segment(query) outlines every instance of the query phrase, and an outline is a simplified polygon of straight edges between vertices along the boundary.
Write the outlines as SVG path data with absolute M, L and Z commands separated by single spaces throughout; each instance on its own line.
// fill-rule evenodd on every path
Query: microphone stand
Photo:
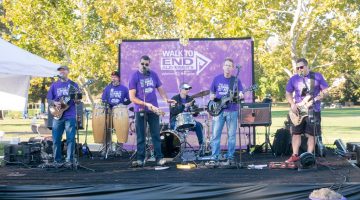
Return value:
M 238 81 L 238 77 L 240 70 L 240 66 L 236 66 L 237 70 L 237 75 L 236 73 L 234 84 L 232 90 L 233 94 L 237 95 L 236 96 L 236 100 L 239 99 L 238 101 L 235 101 L 238 107 L 237 110 L 238 111 L 237 116 L 238 114 L 237 122 L 239 138 L 239 162 L 237 164 L 237 168 L 243 168 L 244 166 L 242 162 L 242 150 L 241 133 L 241 127 L 239 123 L 241 115 L 240 112 L 241 111 L 240 108 L 241 106 L 238 104 L 241 104 L 241 102 L 238 96 L 239 94 Z M 236 141 L 236 136 L 235 138 L 235 143 Z
M 95 172 L 95 170 L 81 165 L 79 159 L 80 161 L 80 156 L 79 149 L 77 145 L 78 143 L 79 145 L 79 128 L 78 124 L 79 120 L 78 111 L 78 103 L 81 99 L 82 98 L 82 94 L 80 90 L 72 84 L 72 81 L 69 82 L 70 86 L 69 90 L 70 91 L 71 86 L 73 88 L 74 92 L 73 100 L 75 104 L 75 109 L 76 123 L 75 121 L 76 134 L 77 138 L 75 144 L 74 143 L 75 149 L 75 153 L 77 154 L 77 158 L 73 161 L 73 169 L 78 170 L 79 168 L 88 170 L 94 172 Z M 71 99 L 71 93 L 69 92 L 70 96 Z M 72 154 L 74 153 L 73 151 Z

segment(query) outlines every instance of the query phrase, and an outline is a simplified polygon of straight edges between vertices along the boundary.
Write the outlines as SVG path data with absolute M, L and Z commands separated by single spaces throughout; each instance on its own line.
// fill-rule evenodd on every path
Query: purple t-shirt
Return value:
M 231 78 L 226 78 L 225 79 L 224 74 L 219 74 L 221 75 L 216 76 L 213 81 L 210 88 L 210 92 L 216 95 L 216 98 L 220 99 L 222 97 L 228 95 L 229 88 L 231 91 L 232 89 L 231 87 L 230 89 L 230 84 Z M 227 108 L 222 111 L 228 112 L 235 111 L 239 110 L 238 109 L 238 105 L 235 103 L 230 103 Z M 238 89 L 239 91 L 243 91 L 243 88 L 240 80 L 238 78 Z
M 295 93 L 295 103 L 298 103 L 302 101 L 305 96 L 302 96 L 303 89 L 306 88 L 305 83 L 310 91 L 310 85 L 311 81 L 310 77 L 310 73 L 304 77 L 301 76 L 297 74 L 291 77 L 288 82 L 286 86 L 286 91 L 290 93 L 296 92 Z M 314 94 L 315 98 L 318 94 L 319 95 L 320 91 L 325 89 L 328 88 L 328 84 L 320 73 L 314 72 Z M 317 112 L 321 111 L 320 106 L 320 101 L 316 101 L 315 103 L 314 110 Z
M 114 86 L 112 83 L 105 87 L 105 88 L 102 94 L 102 101 L 109 104 L 111 108 L 112 107 L 115 106 L 119 104 L 122 104 L 128 100 L 129 100 L 129 94 L 128 90 L 125 86 L 120 84 L 121 85 Z
M 129 82 L 129 90 L 135 89 L 136 91 L 135 96 L 139 99 L 148 103 L 150 103 L 155 106 L 158 107 L 158 105 L 156 93 L 156 88 L 161 87 L 162 83 L 158 77 L 158 75 L 153 71 L 151 69 L 149 75 L 145 75 L 137 71 L 133 74 Z M 144 111 L 142 110 L 148 111 L 148 107 L 136 104 L 135 105 L 135 112 Z
M 77 84 L 73 81 L 69 80 L 65 82 L 58 80 L 51 85 L 47 95 L 48 102 L 49 100 L 58 101 L 59 101 L 61 97 L 68 98 L 69 98 L 71 93 L 76 93 L 79 88 Z M 63 114 L 62 119 L 67 119 L 76 118 L 75 105 L 74 101 L 70 100 L 68 103 L 69 107 Z

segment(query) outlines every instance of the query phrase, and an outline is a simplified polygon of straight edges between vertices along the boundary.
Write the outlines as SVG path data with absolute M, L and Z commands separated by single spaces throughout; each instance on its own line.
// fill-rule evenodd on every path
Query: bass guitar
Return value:
M 228 95 L 222 97 L 221 99 L 217 100 L 210 100 L 208 103 L 207 109 L 208 113 L 212 116 L 218 116 L 224 109 L 228 107 L 229 102 L 239 102 L 243 99 L 239 99 L 238 96 L 237 97 L 231 90 Z M 256 83 L 248 88 L 242 91 L 244 93 L 257 90 L 258 87 Z

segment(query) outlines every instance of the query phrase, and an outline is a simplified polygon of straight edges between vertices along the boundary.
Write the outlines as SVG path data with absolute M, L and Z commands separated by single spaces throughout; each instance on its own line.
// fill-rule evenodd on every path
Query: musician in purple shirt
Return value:
M 311 95 L 314 103 L 309 110 L 314 111 L 313 116 L 308 116 L 304 118 L 300 124 L 296 126 L 292 124 L 291 128 L 292 136 L 292 145 L 293 155 L 285 162 L 295 162 L 300 159 L 299 155 L 299 148 L 301 144 L 301 134 L 305 134 L 308 139 L 307 145 L 308 147 L 306 152 L 313 153 L 315 146 L 315 139 L 314 135 L 319 136 L 321 135 L 321 129 L 320 122 L 321 124 L 320 103 L 321 100 L 327 92 L 328 85 L 323 76 L 319 73 L 315 72 L 311 72 L 309 69 L 307 59 L 301 58 L 296 61 L 296 68 L 297 74 L 291 77 L 286 86 L 286 98 L 290 105 L 292 113 L 299 113 L 298 106 L 297 104 L 301 102 L 307 95 Z M 314 124 L 315 126 L 315 134 L 314 131 Z
M 58 108 L 62 107 L 61 106 L 61 100 L 63 100 L 65 104 L 69 105 L 69 108 L 65 111 L 60 119 L 56 119 L 54 118 L 52 126 L 53 149 L 54 155 L 54 162 L 57 164 L 62 165 L 61 141 L 64 129 L 66 133 L 67 153 L 65 165 L 69 167 L 72 166 L 73 162 L 75 146 L 76 120 L 76 110 L 75 103 L 73 99 L 71 99 L 71 94 L 79 93 L 79 88 L 77 84 L 68 78 L 69 70 L 68 66 L 61 66 L 57 69 L 59 73 L 59 80 L 55 82 L 51 85 L 47 95 L 49 105 L 53 105 Z
M 131 102 L 129 97 L 129 93 L 128 88 L 120 83 L 120 73 L 117 71 L 113 71 L 111 74 L 111 83 L 104 88 L 102 95 L 102 102 L 106 104 L 108 104 L 110 109 L 118 105 L 129 105 Z M 107 131 L 106 134 L 109 134 L 105 137 L 106 139 L 108 144 L 110 145 L 112 141 L 112 137 L 111 132 Z M 124 143 L 117 143 L 118 150 L 121 151 L 123 144 Z M 107 152 L 102 151 L 102 154 L 105 154 Z M 106 144 L 104 140 L 104 142 L 104 147 Z
M 176 101 L 168 99 L 167 95 L 162 86 L 162 82 L 160 80 L 158 76 L 154 71 L 150 70 L 150 56 L 145 55 L 140 58 L 139 69 L 132 76 L 129 83 L 129 93 L 130 99 L 135 105 L 135 119 L 137 139 L 137 160 L 132 163 L 132 167 L 141 167 L 144 165 L 146 149 L 145 148 L 145 138 L 146 124 L 149 124 L 149 128 L 153 143 L 156 161 L 157 165 L 164 165 L 166 162 L 161 151 L 160 132 L 160 126 L 159 115 L 162 115 L 161 111 L 158 107 L 156 92 L 156 89 L 162 98 L 168 103 L 175 103 Z
M 235 103 L 229 103 L 227 108 L 226 108 L 217 116 L 213 117 L 213 132 L 211 144 L 212 154 L 212 159 L 218 160 L 221 152 L 220 145 L 222 131 L 226 121 L 226 123 L 228 130 L 228 150 L 226 155 L 227 161 L 223 164 L 228 165 L 235 165 L 234 155 L 235 151 L 236 141 L 236 134 L 238 115 L 238 105 Z M 242 85 L 240 80 L 235 78 L 232 74 L 235 68 L 234 61 L 230 58 L 225 58 L 223 65 L 223 73 L 215 77 L 211 85 L 210 90 L 210 100 L 219 99 L 226 96 L 231 92 L 232 92 L 234 87 L 238 87 L 237 88 L 239 92 L 239 97 L 242 98 L 243 96 L 242 89 L 243 91 Z M 233 78 L 233 83 L 231 86 L 231 81 Z
M 120 75 L 118 71 L 114 71 L 111 75 L 111 83 L 104 88 L 102 95 L 102 101 L 105 103 L 109 104 L 111 108 L 117 105 L 121 104 L 128 105 L 131 103 L 130 101 L 128 88 L 120 83 Z

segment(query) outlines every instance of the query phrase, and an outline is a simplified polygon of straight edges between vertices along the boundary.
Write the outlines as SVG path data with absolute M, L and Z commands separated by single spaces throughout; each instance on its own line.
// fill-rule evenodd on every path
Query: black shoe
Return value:
M 144 165 L 143 161 L 139 160 L 135 160 L 137 161 L 133 161 L 131 165 L 133 168 L 143 167 Z

